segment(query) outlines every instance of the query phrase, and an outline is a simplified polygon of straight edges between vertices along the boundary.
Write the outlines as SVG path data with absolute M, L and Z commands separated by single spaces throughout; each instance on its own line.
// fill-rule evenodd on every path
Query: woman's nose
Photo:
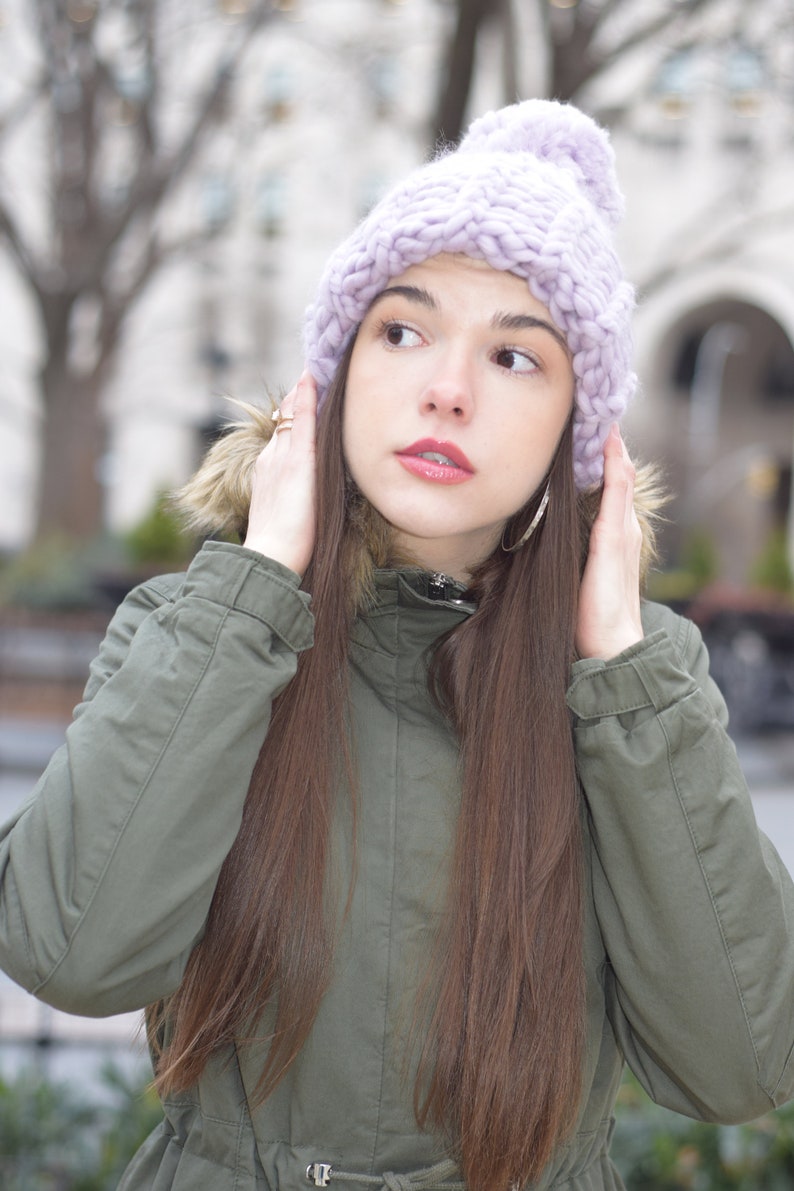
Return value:
M 474 402 L 470 368 L 465 361 L 458 359 L 448 359 L 442 362 L 422 393 L 421 402 L 422 413 L 435 413 L 462 421 L 468 420 L 473 412 Z

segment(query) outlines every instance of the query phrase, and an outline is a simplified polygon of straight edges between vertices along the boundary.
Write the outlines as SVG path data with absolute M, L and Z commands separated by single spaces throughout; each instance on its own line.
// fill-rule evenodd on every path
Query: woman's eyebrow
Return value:
M 521 313 L 497 312 L 491 319 L 492 329 L 505 331 L 514 330 L 541 329 L 551 334 L 569 356 L 570 350 L 564 336 L 553 323 L 537 317 Z M 381 301 L 393 296 L 401 296 L 432 311 L 440 310 L 437 300 L 426 288 L 409 285 L 394 285 L 386 288 L 375 296 L 369 306 L 370 311 Z
M 400 296 L 421 305 L 430 310 L 435 311 L 439 309 L 438 304 L 432 294 L 424 288 L 408 285 L 395 285 L 384 289 L 373 298 L 369 306 L 370 310 L 382 300 L 394 296 Z
M 497 330 L 514 330 L 543 329 L 554 337 L 567 354 L 571 353 L 564 336 L 552 322 L 534 316 L 518 313 L 499 313 L 494 315 L 491 321 L 491 326 Z

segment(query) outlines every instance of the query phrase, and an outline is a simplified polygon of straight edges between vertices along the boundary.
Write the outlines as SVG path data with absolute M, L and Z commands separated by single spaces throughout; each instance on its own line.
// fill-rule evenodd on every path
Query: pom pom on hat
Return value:
M 613 228 L 620 222 L 624 213 L 624 200 L 617 181 L 614 151 L 603 130 L 589 117 L 575 107 L 554 101 L 529 100 L 487 114 L 475 120 L 460 143 L 458 152 L 525 153 L 569 171 L 577 184 Z
M 612 243 L 611 230 L 622 214 L 623 202 L 615 174 L 614 155 L 606 133 L 584 113 L 554 101 L 529 100 L 476 119 L 457 149 L 450 150 L 408 175 L 389 192 L 328 260 L 313 304 L 307 311 L 304 332 L 306 360 L 318 384 L 320 403 L 345 350 L 375 295 L 407 268 L 444 252 L 465 254 L 525 278 L 533 295 L 545 305 L 569 344 L 576 383 L 573 439 L 574 473 L 579 489 L 600 481 L 603 473 L 603 444 L 610 426 L 622 416 L 637 383 L 631 368 L 631 320 L 634 303 L 633 291 L 625 281 Z

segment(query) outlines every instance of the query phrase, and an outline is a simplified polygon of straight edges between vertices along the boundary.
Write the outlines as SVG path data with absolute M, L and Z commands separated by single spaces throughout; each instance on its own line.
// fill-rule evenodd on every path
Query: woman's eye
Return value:
M 532 357 L 525 353 L 513 349 L 505 348 L 498 351 L 495 356 L 495 362 L 501 367 L 516 373 L 528 373 L 538 370 L 538 364 Z
M 420 334 L 409 327 L 396 323 L 386 324 L 383 330 L 384 337 L 389 346 L 396 347 L 409 347 L 418 346 L 421 342 Z

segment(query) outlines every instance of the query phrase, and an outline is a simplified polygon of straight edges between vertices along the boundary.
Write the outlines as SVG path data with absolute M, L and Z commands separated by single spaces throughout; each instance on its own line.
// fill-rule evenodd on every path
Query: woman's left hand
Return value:
M 634 508 L 634 487 L 635 471 L 617 427 L 613 425 L 604 445 L 604 485 L 599 512 L 591 531 L 588 557 L 581 585 L 576 636 L 576 646 L 580 657 L 610 659 L 644 637 L 640 612 L 640 559 L 642 532 Z

